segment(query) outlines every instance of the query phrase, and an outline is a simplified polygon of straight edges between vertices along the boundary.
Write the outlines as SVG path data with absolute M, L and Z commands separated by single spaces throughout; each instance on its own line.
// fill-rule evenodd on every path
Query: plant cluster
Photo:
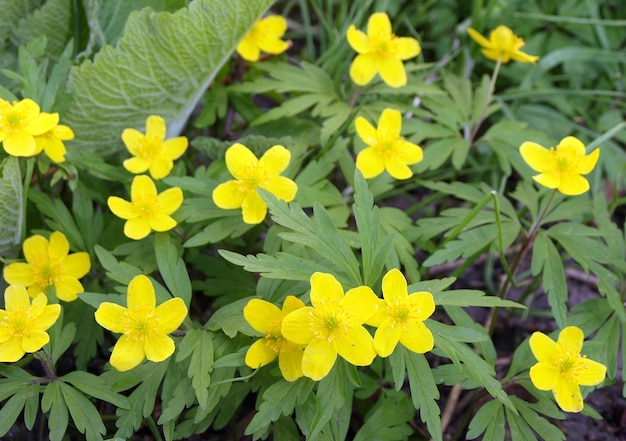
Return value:
M 626 164 L 623 67 L 624 21 L 599 18 L 618 9 L 620 3 L 545 11 L 537 3 L 476 2 L 451 10 L 451 2 L 367 1 L 177 0 L 112 0 L 105 2 L 61 0 L 0 0 L 0 56 L 4 78 L 0 79 L 0 258 L 3 264 L 4 301 L 0 303 L 0 437 L 36 432 L 51 439 L 188 439 L 196 436 L 288 440 L 405 440 L 410 439 L 565 440 L 560 421 L 579 411 L 591 418 L 603 418 L 585 399 L 590 392 L 624 383 L 626 312 L 626 239 L 623 213 Z M 582 53 L 601 66 L 584 70 L 577 64 Z M 581 29 L 569 47 L 562 35 Z

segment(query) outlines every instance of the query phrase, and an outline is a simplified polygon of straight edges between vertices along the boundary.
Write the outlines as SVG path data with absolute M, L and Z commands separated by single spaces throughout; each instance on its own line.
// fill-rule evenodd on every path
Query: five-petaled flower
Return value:
M 58 113 L 49 114 L 40 111 L 39 105 L 30 99 L 24 99 L 18 102 L 11 103 L 0 99 L 0 139 L 6 152 L 13 156 L 28 157 L 36 155 L 42 149 L 38 149 L 35 138 L 37 136 L 42 135 L 51 130 L 57 125 L 59 118 Z
M 71 128 L 65 125 L 59 124 L 41 135 L 35 136 L 36 148 L 35 154 L 39 154 L 43 150 L 50 159 L 55 162 L 60 163 L 65 161 L 66 148 L 63 141 L 68 141 L 74 139 L 74 133 Z
M 226 151 L 225 160 L 228 169 L 235 179 L 218 185 L 212 193 L 213 201 L 221 209 L 235 209 L 242 208 L 243 221 L 248 224 L 257 224 L 263 221 L 267 212 L 267 206 L 258 193 L 257 189 L 262 188 L 270 192 L 279 199 L 290 202 L 294 199 L 297 192 L 297 185 L 291 180 L 280 175 L 287 167 L 291 158 L 291 152 L 281 145 L 274 145 L 259 159 L 244 145 L 236 143 Z
M 552 390 L 558 405 L 566 412 L 579 412 L 585 407 L 579 386 L 593 386 L 602 382 L 606 375 L 606 367 L 602 364 L 579 355 L 583 345 L 584 335 L 580 327 L 570 326 L 563 329 L 559 334 L 558 341 L 554 341 L 548 336 L 540 332 L 534 332 L 530 338 L 529 343 L 533 354 L 539 362 L 530 368 L 530 377 L 533 384 L 540 390 Z
M 406 85 L 407 77 L 403 62 L 416 56 L 421 52 L 421 47 L 416 39 L 409 37 L 398 37 L 393 34 L 389 18 L 386 13 L 378 12 L 370 16 L 367 27 L 367 34 L 356 29 L 355 25 L 351 25 L 347 32 L 347 39 L 350 45 L 358 54 L 353 61 L 350 68 L 350 77 L 358 85 L 362 86 L 367 84 L 379 73 L 384 82 L 388 85 L 395 88 Z
M 310 294 L 312 306 L 298 309 L 287 315 L 282 322 L 282 334 L 284 338 L 300 345 L 306 345 L 302 361 L 302 371 L 305 376 L 316 381 L 328 375 L 339 355 L 350 363 L 356 366 L 368 366 L 376 356 L 372 337 L 362 325 L 375 313 L 378 302 L 378 298 L 368 286 L 361 286 L 349 290 L 345 295 L 341 284 L 330 274 L 316 272 L 310 278 L 311 290 Z
M 50 235 L 49 240 L 40 235 L 31 236 L 24 241 L 23 248 L 26 263 L 18 262 L 7 265 L 4 270 L 4 278 L 10 284 L 18 284 L 26 287 L 30 296 L 34 297 L 43 292 L 50 286 L 54 286 L 57 298 L 67 302 L 76 300 L 78 294 L 85 290 L 79 280 L 90 271 L 90 262 L 89 253 L 81 252 L 69 254 L 69 242 L 63 233 L 56 231 Z
M 289 341 L 283 338 L 281 331 L 282 320 L 288 314 L 305 306 L 304 302 L 293 296 L 287 296 L 281 310 L 273 304 L 261 299 L 251 299 L 243 309 L 244 319 L 257 331 L 265 335 L 251 345 L 246 354 L 245 361 L 246 365 L 254 369 L 259 368 L 268 364 L 278 357 L 279 367 L 284 378 L 288 381 L 295 381 L 303 375 L 302 370 L 303 346 Z
M 31 305 L 30 299 L 25 287 L 21 285 L 11 285 L 5 289 L 4 297 L 6 310 L 0 308 L 0 362 L 15 362 L 22 358 L 25 353 L 35 352 L 42 348 L 50 339 L 46 331 L 55 323 L 59 316 L 61 309 L 59 304 L 47 305 L 47 299 L 44 293 L 39 293 L 34 299 Z
M 472 39 L 478 43 L 482 48 L 481 52 L 487 58 L 496 61 L 501 60 L 502 63 L 505 64 L 512 60 L 528 63 L 535 63 L 539 58 L 539 56 L 535 56 L 524 53 L 520 50 L 525 44 L 523 39 L 515 35 L 511 29 L 503 24 L 491 31 L 489 40 L 474 29 L 470 27 L 468 33 Z
M 171 216 L 181 205 L 183 201 L 183 194 L 181 189 L 177 187 L 169 188 L 158 195 L 155 183 L 146 175 L 135 176 L 131 185 L 131 202 L 116 196 L 110 196 L 107 201 L 109 208 L 116 216 L 126 220 L 124 227 L 124 234 L 131 239 L 139 240 L 149 235 L 152 230 L 159 232 L 167 231 L 175 227 L 177 223 Z
M 126 308 L 117 304 L 106 302 L 101 303 L 94 315 L 98 324 L 112 332 L 122 334 L 115 345 L 110 358 L 111 365 L 119 371 L 127 371 L 139 365 L 145 358 L 154 362 L 161 362 L 171 356 L 175 348 L 174 340 L 167 335 L 178 329 L 187 315 L 187 309 L 183 300 L 177 297 L 168 300 L 157 307 L 154 288 L 149 278 L 143 275 L 138 275 L 132 279 L 128 286 Z
M 567 136 L 560 141 L 556 148 L 547 149 L 534 142 L 524 142 L 520 147 L 520 152 L 524 160 L 529 166 L 540 174 L 533 176 L 534 180 L 545 187 L 557 190 L 566 195 L 579 195 L 589 190 L 589 182 L 582 176 L 591 172 L 598 161 L 600 149 L 596 149 L 587 156 L 584 143 L 572 136 Z
M 287 29 L 287 22 L 282 16 L 272 15 L 258 20 L 240 42 L 236 48 L 238 54 L 247 61 L 255 62 L 259 60 L 261 51 L 271 54 L 277 55 L 285 51 L 289 48 L 289 43 L 281 39 Z
M 423 152 L 421 147 L 405 140 L 400 134 L 402 123 L 402 117 L 400 111 L 393 109 L 385 109 L 380 116 L 377 129 L 373 127 L 364 117 L 358 116 L 355 122 L 357 134 L 368 146 L 357 154 L 356 165 L 366 179 L 378 176 L 385 170 L 393 177 L 397 179 L 408 179 L 414 174 L 408 166 L 420 162 L 423 158 Z
M 377 312 L 366 323 L 377 328 L 374 338 L 374 348 L 377 354 L 382 357 L 387 357 L 393 352 L 398 342 L 413 352 L 422 353 L 432 350 L 434 343 L 433 335 L 423 322 L 432 315 L 435 309 L 434 299 L 431 293 L 423 291 L 408 294 L 407 282 L 401 272 L 397 269 L 392 269 L 383 277 L 382 288 L 384 300 L 380 298 Z
M 183 155 L 187 148 L 188 144 L 187 138 L 183 136 L 173 138 L 165 140 L 166 132 L 166 125 L 163 117 L 152 115 L 147 118 L 145 135 L 133 128 L 127 128 L 122 133 L 122 139 L 128 150 L 134 156 L 123 161 L 123 166 L 132 173 L 139 174 L 148 170 L 153 179 L 161 179 L 167 176 L 173 168 L 173 161 Z

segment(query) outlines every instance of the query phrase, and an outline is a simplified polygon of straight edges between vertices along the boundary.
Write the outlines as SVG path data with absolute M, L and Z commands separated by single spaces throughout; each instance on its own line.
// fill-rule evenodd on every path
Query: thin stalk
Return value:
M 477 204 L 463 220 L 450 234 L 442 243 L 442 246 L 449 242 L 457 237 L 474 218 L 487 204 L 491 198 L 491 193 L 489 193 Z
M 493 99 L 494 94 L 495 90 L 495 86 L 496 82 L 502 62 L 502 55 L 497 61 L 493 71 L 489 87 L 487 98 L 484 105 L 480 115 L 470 135 L 469 140 L 472 141 L 474 140 L 481 126 L 484 121 L 487 110 Z

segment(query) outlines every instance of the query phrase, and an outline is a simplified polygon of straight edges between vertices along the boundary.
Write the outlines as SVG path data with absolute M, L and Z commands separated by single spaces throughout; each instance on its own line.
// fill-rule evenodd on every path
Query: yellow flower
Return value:
M 129 128 L 125 129 L 122 134 L 122 139 L 128 150 L 134 156 L 123 162 L 123 166 L 132 173 L 139 174 L 148 170 L 153 179 L 161 179 L 167 176 L 173 168 L 173 161 L 183 155 L 187 148 L 188 144 L 187 138 L 183 136 L 165 140 L 166 132 L 166 125 L 163 117 L 152 115 L 147 118 L 146 125 L 146 136 L 135 129 Z
M 367 330 L 362 326 L 375 312 L 378 299 L 369 287 L 361 286 L 350 290 L 344 294 L 341 284 L 330 274 L 316 272 L 310 277 L 311 289 L 310 295 L 312 306 L 298 309 L 287 315 L 282 321 L 282 336 L 288 340 L 300 345 L 306 345 L 302 362 L 302 371 L 305 376 L 316 381 L 328 375 L 339 355 L 350 363 L 356 366 L 368 366 L 376 356 L 373 346 L 373 339 Z
M 367 84 L 379 73 L 384 82 L 388 85 L 395 88 L 403 86 L 408 82 L 403 62 L 418 55 L 421 51 L 421 47 L 416 39 L 409 37 L 397 37 L 392 32 L 390 20 L 386 13 L 378 12 L 370 16 L 367 28 L 367 34 L 357 29 L 354 25 L 350 26 L 347 32 L 347 39 L 349 44 L 358 54 L 353 61 L 350 70 L 350 77 L 358 85 L 362 86 Z
M 6 310 L 0 309 L 0 362 L 15 362 L 22 358 L 25 353 L 36 352 L 49 342 L 49 336 L 45 331 L 55 323 L 60 314 L 60 304 L 47 305 L 46 294 L 40 293 L 36 296 L 31 304 L 28 294 L 24 286 L 20 285 L 11 285 L 4 291 L 4 297 Z
M 58 113 L 51 114 L 40 112 L 40 106 L 31 99 L 24 99 L 18 102 L 9 103 L 0 99 L 0 139 L 6 152 L 13 156 L 29 157 L 38 154 L 35 136 L 41 135 L 47 132 L 57 125 L 59 118 Z
M 132 279 L 128 286 L 127 297 L 127 308 L 114 303 L 102 302 L 95 313 L 95 318 L 98 324 L 112 332 L 122 334 L 115 345 L 111 355 L 110 362 L 113 367 L 119 371 L 127 371 L 139 365 L 145 358 L 154 362 L 161 362 L 171 356 L 175 348 L 174 341 L 167 334 L 172 333 L 181 325 L 187 315 L 187 309 L 183 300 L 177 297 L 166 301 L 157 307 L 154 288 L 149 278 L 143 275 L 138 275 Z
M 294 198 L 297 192 L 297 185 L 291 180 L 280 175 L 288 166 L 291 156 L 290 151 L 279 145 L 273 146 L 259 159 L 244 145 L 237 143 L 227 149 L 225 157 L 227 168 L 235 179 L 218 185 L 212 194 L 213 200 L 218 207 L 224 209 L 235 209 L 242 208 L 243 222 L 250 224 L 258 224 L 266 217 L 267 206 L 258 193 L 257 188 L 262 188 L 270 192 L 280 199 L 290 203 Z
M 259 19 L 239 43 L 236 49 L 237 53 L 244 59 L 248 61 L 255 62 L 259 60 L 261 51 L 272 54 L 279 54 L 285 51 L 289 48 L 289 43 L 280 39 L 287 29 L 287 21 L 281 16 L 275 15 Z
M 177 223 L 171 216 L 181 205 L 183 201 L 183 194 L 181 189 L 177 187 L 170 188 L 159 194 L 153 181 L 146 175 L 135 176 L 131 185 L 131 202 L 115 196 L 110 196 L 107 201 L 109 208 L 116 216 L 126 220 L 124 227 L 124 234 L 131 239 L 139 240 L 149 235 L 152 230 L 159 232 L 167 231 L 175 227 Z
M 71 128 L 65 125 L 58 124 L 48 131 L 35 137 L 36 146 L 36 150 L 35 154 L 39 154 L 43 150 L 50 159 L 55 162 L 60 163 L 65 161 L 66 148 L 62 141 L 74 140 L 74 133 Z
M 398 342 L 402 344 L 408 349 L 417 353 L 424 353 L 433 349 L 434 342 L 433 335 L 423 322 L 435 311 L 435 304 L 432 294 L 428 292 L 419 292 L 408 294 L 407 282 L 401 272 L 397 269 L 392 269 L 383 277 L 382 288 L 384 300 L 380 299 L 377 312 L 368 320 L 367 324 L 378 328 L 374 337 L 374 349 L 380 357 L 387 357 L 393 352 Z
M 67 302 L 76 300 L 78 294 L 85 290 L 79 280 L 90 271 L 90 259 L 88 253 L 84 252 L 69 254 L 69 242 L 63 233 L 56 231 L 51 234 L 50 241 L 43 236 L 35 235 L 30 237 L 24 241 L 23 248 L 24 255 L 27 263 L 13 263 L 6 266 L 4 270 L 4 278 L 10 284 L 17 284 L 25 286 L 28 290 L 29 295 L 33 298 L 39 294 L 44 292 L 48 286 L 55 286 L 57 298 Z
M 256 369 L 266 365 L 278 357 L 279 361 L 279 367 L 284 378 L 288 381 L 295 381 L 303 375 L 302 368 L 303 347 L 284 339 L 281 332 L 282 319 L 289 313 L 305 306 L 303 302 L 294 296 L 287 296 L 281 310 L 273 304 L 261 299 L 251 299 L 243 310 L 244 318 L 253 328 L 266 336 L 253 343 L 246 353 L 245 362 L 247 366 Z
M 360 116 L 356 119 L 355 123 L 357 134 L 368 146 L 357 154 L 356 166 L 363 174 L 366 179 L 378 176 L 385 170 L 393 177 L 397 179 L 408 179 L 414 174 L 408 166 L 420 162 L 423 158 L 423 152 L 420 146 L 406 141 L 400 134 L 402 123 L 402 117 L 399 111 L 392 109 L 385 109 L 380 116 L 377 129 L 373 127 L 366 119 Z
M 532 383 L 540 390 L 552 390 L 557 403 L 565 412 L 580 412 L 584 406 L 583 400 L 579 386 L 593 386 L 602 382 L 606 375 L 606 367 L 600 363 L 588 359 L 580 354 L 583 344 L 584 335 L 581 329 L 573 325 L 560 331 L 557 343 L 546 335 L 540 332 L 533 333 L 529 341 L 532 353 L 539 362 L 530 368 L 530 376 Z
M 515 35 L 508 26 L 500 25 L 490 33 L 489 41 L 473 28 L 468 28 L 468 33 L 472 39 L 478 43 L 483 48 L 481 51 L 486 58 L 496 61 L 500 59 L 503 64 L 507 63 L 511 60 L 534 64 L 539 58 L 539 56 L 535 56 L 524 53 L 520 50 L 525 44 L 523 39 Z
M 540 174 L 533 176 L 534 180 L 545 187 L 557 190 L 566 195 L 579 195 L 589 190 L 589 183 L 582 175 L 590 173 L 598 161 L 600 150 L 596 149 L 588 155 L 583 143 L 572 135 L 562 139 L 555 150 L 552 146 L 549 150 L 534 142 L 525 142 L 520 147 L 520 152 L 524 160 L 529 166 Z

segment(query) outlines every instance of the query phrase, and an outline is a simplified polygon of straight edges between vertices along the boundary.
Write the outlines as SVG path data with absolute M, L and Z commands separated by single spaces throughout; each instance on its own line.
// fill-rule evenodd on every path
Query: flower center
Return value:
M 370 36 L 370 40 L 374 51 L 378 57 L 383 58 L 396 58 L 396 50 L 393 44 L 393 40 L 398 37 L 392 34 L 390 37 L 388 34 L 381 33 Z
M 36 285 L 43 287 L 51 286 L 58 281 L 62 274 L 62 263 L 57 263 L 55 264 L 48 261 L 37 264 L 37 263 L 34 264 L 36 276 Z
M 7 323 L 7 327 L 12 329 L 13 337 L 21 337 L 26 336 L 30 334 L 31 322 L 32 321 L 27 309 L 23 307 L 22 309 L 16 310 L 11 311 L 11 313 L 4 313 L 2 317 L 2 322 Z
M 555 363 L 560 372 L 562 377 L 572 380 L 579 376 L 581 368 L 586 369 L 589 367 L 585 363 L 580 361 L 587 357 L 578 354 L 574 354 L 566 350 L 561 350 L 555 358 Z
M 580 160 L 578 156 L 574 153 L 570 151 L 551 148 L 551 150 L 553 157 L 552 162 L 552 166 L 553 170 L 557 173 L 570 173 L 574 172 L 578 167 Z
M 145 159 L 153 160 L 160 155 L 162 148 L 162 143 L 160 139 L 153 137 L 146 136 L 141 143 L 139 150 L 139 156 Z
M 330 342 L 342 339 L 352 327 L 351 322 L 351 313 L 338 305 L 338 301 L 333 301 L 326 305 L 322 305 L 314 311 L 310 311 L 311 319 L 311 328 L 315 338 L 326 340 Z
M 149 218 L 156 212 L 158 212 L 159 203 L 156 195 L 145 195 L 140 197 L 133 201 L 133 205 L 137 212 L 140 218 Z
M 246 176 L 246 178 L 238 181 L 239 183 L 239 191 L 245 194 L 256 191 L 257 188 L 266 186 L 269 180 L 267 171 L 261 167 L 257 165 L 251 165 L 246 168 L 244 175 Z
M 266 346 L 270 348 L 274 352 L 278 354 L 280 350 L 283 343 L 283 339 L 281 331 L 281 321 L 270 324 L 266 336 L 264 337 Z
M 158 328 L 158 317 L 155 317 L 154 313 L 154 309 L 144 305 L 140 305 L 128 310 L 123 319 L 124 334 L 136 341 L 145 341 L 157 334 Z

